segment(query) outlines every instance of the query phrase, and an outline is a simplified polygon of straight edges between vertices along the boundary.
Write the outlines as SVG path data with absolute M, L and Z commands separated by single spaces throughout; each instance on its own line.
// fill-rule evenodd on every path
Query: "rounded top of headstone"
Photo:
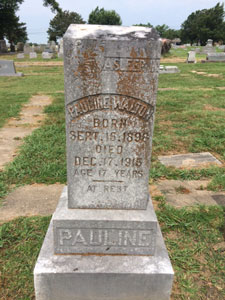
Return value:
M 81 39 L 94 39 L 117 40 L 125 40 L 140 39 L 144 39 L 148 40 L 151 39 L 158 40 L 159 36 L 156 30 L 153 28 L 138 26 L 130 26 L 130 27 L 110 25 L 99 25 L 75 24 L 71 24 L 65 33 L 64 38 Z

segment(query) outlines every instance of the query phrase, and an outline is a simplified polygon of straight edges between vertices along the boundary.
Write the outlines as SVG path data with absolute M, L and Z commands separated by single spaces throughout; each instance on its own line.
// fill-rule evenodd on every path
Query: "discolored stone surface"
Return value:
M 222 165 L 222 163 L 214 157 L 211 153 L 207 152 L 202 152 L 204 153 L 193 153 L 174 155 L 164 156 L 160 156 L 158 157 L 161 163 L 166 166 L 171 166 L 179 168 L 180 167 L 194 167 L 192 168 L 199 167 L 213 164 L 216 165 Z
M 156 33 L 153 29 L 140 27 L 132 27 L 89 25 L 71 25 L 64 37 L 64 56 L 66 103 L 67 160 L 69 208 L 97 208 L 132 209 L 146 209 L 148 200 L 148 177 L 150 165 L 153 123 L 156 100 L 157 83 L 160 52 L 160 42 Z

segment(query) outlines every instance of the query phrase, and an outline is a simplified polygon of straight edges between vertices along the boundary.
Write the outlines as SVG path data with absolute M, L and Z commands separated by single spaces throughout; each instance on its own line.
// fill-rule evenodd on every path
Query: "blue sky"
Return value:
M 90 12 L 98 6 L 101 8 L 110 9 L 114 9 L 121 17 L 124 26 L 129 26 L 134 24 L 145 23 L 149 22 L 155 26 L 165 24 L 169 26 L 170 28 L 179 29 L 181 25 L 190 14 L 195 11 L 215 6 L 219 2 L 221 3 L 225 1 L 213 0 L 98 0 L 100 1 L 90 0 L 77 1 L 71 0 L 58 0 L 63 10 L 75 11 L 81 15 L 86 22 Z M 47 34 L 46 32 L 49 26 L 49 22 L 54 16 L 49 7 L 47 8 L 43 6 L 43 0 L 25 0 L 18 12 L 21 22 L 25 22 L 27 26 L 28 36 L 30 42 L 45 43 L 47 42 Z

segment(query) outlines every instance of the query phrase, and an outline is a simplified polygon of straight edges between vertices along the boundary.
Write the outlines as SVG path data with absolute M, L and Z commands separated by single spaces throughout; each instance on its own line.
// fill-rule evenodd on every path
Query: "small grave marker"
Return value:
M 188 54 L 186 62 L 189 63 L 196 63 L 196 52 L 194 51 L 189 51 Z
M 212 164 L 221 165 L 221 162 L 214 157 L 213 155 L 208 152 L 204 152 L 202 153 L 193 153 L 183 154 L 164 156 L 159 156 L 159 159 L 162 164 L 166 166 L 181 167 L 194 167 L 192 168 L 198 167 L 202 165 Z
M 29 56 L 31 60 L 32 59 L 38 58 L 37 57 L 37 53 L 35 52 L 30 52 Z
M 23 73 L 16 73 L 14 62 L 10 60 L 0 60 L 0 76 L 16 76 L 18 77 L 23 76 Z

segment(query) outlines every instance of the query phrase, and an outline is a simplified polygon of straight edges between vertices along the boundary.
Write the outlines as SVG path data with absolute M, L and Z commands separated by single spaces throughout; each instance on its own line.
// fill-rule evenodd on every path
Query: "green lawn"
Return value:
M 225 167 L 210 167 L 202 169 L 192 169 L 188 170 L 168 168 L 160 164 L 157 157 L 161 155 L 191 152 L 208 151 L 215 155 L 221 162 L 225 163 L 225 88 L 225 64 L 221 63 L 200 64 L 171 63 L 165 65 L 177 65 L 182 72 L 178 74 L 163 74 L 159 76 L 159 85 L 153 146 L 152 165 L 150 173 L 150 182 L 156 181 L 161 178 L 188 180 L 193 179 L 198 180 L 208 178 L 211 182 L 207 188 L 212 190 L 225 191 Z M 18 156 L 0 174 L 0 196 L 4 197 L 14 185 L 37 183 L 66 183 L 65 132 L 63 81 L 63 66 L 34 66 L 18 67 L 17 71 L 25 73 L 25 77 L 17 78 L 6 78 L 0 77 L 0 128 L 4 125 L 8 118 L 17 116 L 23 103 L 27 102 L 33 94 L 47 94 L 52 96 L 54 100 L 52 104 L 45 109 L 47 116 L 45 123 L 26 138 L 20 149 Z M 202 300 L 206 299 L 221 300 L 225 298 L 224 273 L 224 252 L 214 249 L 214 245 L 223 241 L 224 221 L 224 210 L 219 207 L 198 207 L 179 210 L 166 205 L 163 198 L 158 197 L 159 208 L 157 212 L 176 275 L 173 293 L 173 299 L 185 299 Z M 35 217 L 37 218 L 23 218 L 7 223 L 0 227 L 0 299 L 14 299 L 23 300 L 33 299 L 33 285 L 32 270 L 45 234 L 50 218 Z M 170 57 L 186 57 L 188 51 L 179 50 L 172 50 Z M 41 61 L 40 57 L 36 60 Z

